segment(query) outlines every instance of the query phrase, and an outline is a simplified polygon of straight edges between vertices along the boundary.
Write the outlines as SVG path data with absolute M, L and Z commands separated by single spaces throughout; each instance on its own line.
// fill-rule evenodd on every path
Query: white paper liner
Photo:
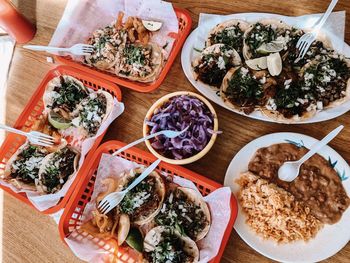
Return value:
M 270 18 L 279 19 L 291 26 L 303 29 L 308 29 L 312 27 L 320 18 L 324 14 L 313 14 L 294 17 L 290 16 L 286 16 L 266 13 L 249 13 L 226 15 L 220 15 L 201 13 L 199 17 L 197 40 L 198 48 L 200 49 L 204 48 L 207 37 L 211 29 L 218 24 L 231 19 L 240 19 L 252 23 L 265 18 Z M 340 53 L 344 53 L 346 51 L 343 49 L 347 49 L 350 47 L 344 42 L 345 26 L 345 11 L 340 11 L 332 13 L 321 30 L 332 42 L 333 47 L 336 51 Z
M 16 193 L 26 193 L 29 200 L 39 211 L 43 211 L 49 208 L 55 206 L 59 202 L 62 197 L 64 197 L 74 180 L 77 174 L 76 172 L 73 176 L 71 176 L 59 191 L 53 194 L 41 195 L 37 192 L 22 189 L 20 190 L 14 186 L 0 179 L 0 184 L 8 187 Z M 107 119 L 102 123 L 95 136 L 85 139 L 82 143 L 80 153 L 81 151 L 81 156 L 79 161 L 78 170 L 79 170 L 83 163 L 86 155 L 92 147 L 98 137 L 106 131 L 111 123 L 119 116 L 123 113 L 124 109 L 124 103 L 120 102 L 114 97 L 113 104 L 113 108 Z
M 171 3 L 166 2 L 159 0 L 78 0 L 69 0 L 66 7 L 63 15 L 48 46 L 63 47 L 70 47 L 78 43 L 86 43 L 87 40 L 96 29 L 104 27 L 110 24 L 117 19 L 119 10 L 125 13 L 124 20 L 129 16 L 136 16 L 145 19 L 164 22 L 162 28 L 151 36 L 151 41 L 156 43 L 162 47 L 167 44 L 165 49 L 169 55 L 173 45 L 174 39 L 168 35 L 173 32 L 178 34 L 178 19 Z M 73 57 L 77 60 L 82 61 L 81 57 Z M 60 55 L 70 55 L 68 54 L 60 53 Z
M 203 198 L 209 206 L 212 218 L 212 223 L 209 232 L 206 237 L 197 243 L 200 250 L 200 262 L 205 263 L 209 261 L 217 255 L 227 226 L 230 219 L 231 213 L 230 201 L 231 199 L 231 191 L 229 187 L 222 187 Z M 97 172 L 95 185 L 91 200 L 86 206 L 81 218 L 82 222 L 86 222 L 92 218 L 91 212 L 96 209 L 96 198 L 99 193 L 106 190 L 104 186 L 101 185 L 101 181 L 106 178 L 113 176 L 117 177 L 122 173 L 140 166 L 140 165 L 122 158 L 108 154 L 103 154 L 100 161 L 99 167 Z M 76 240 L 74 231 L 69 237 L 64 239 L 68 245 L 76 256 L 81 259 L 90 262 L 102 262 L 103 255 L 100 253 L 105 253 L 101 249 L 97 249 L 90 240 Z M 199 192 L 195 185 L 189 180 L 174 176 L 174 182 L 182 186 L 192 188 Z

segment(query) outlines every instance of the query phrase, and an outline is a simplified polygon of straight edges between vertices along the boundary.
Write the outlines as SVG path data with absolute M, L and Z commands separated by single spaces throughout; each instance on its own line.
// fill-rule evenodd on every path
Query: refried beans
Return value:
M 299 176 L 293 181 L 289 183 L 278 179 L 278 170 L 284 161 L 294 161 L 299 159 L 309 151 L 304 147 L 298 147 L 289 143 L 273 144 L 268 147 L 258 149 L 255 155 L 249 164 L 248 169 L 255 174 L 277 185 L 292 194 L 297 200 L 302 202 L 310 208 L 312 214 L 323 223 L 333 224 L 340 220 L 343 213 L 349 206 L 350 200 L 335 169 L 331 166 L 327 160 L 318 154 L 313 156 L 301 166 Z

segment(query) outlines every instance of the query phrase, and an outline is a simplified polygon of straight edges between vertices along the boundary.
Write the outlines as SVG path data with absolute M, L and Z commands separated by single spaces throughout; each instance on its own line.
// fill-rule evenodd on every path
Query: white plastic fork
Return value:
M 311 32 L 304 34 L 298 41 L 296 47 L 299 51 L 299 55 L 297 59 L 298 60 L 302 59 L 305 55 L 314 41 L 315 41 L 318 34 L 320 30 L 327 20 L 338 1 L 339 0 L 332 0 L 326 11 L 321 18 L 316 24 Z
M 161 135 L 163 135 L 167 137 L 168 138 L 174 138 L 180 135 L 188 130 L 189 126 L 186 127 L 186 128 L 181 131 L 163 130 L 139 139 L 121 148 L 117 151 L 112 154 L 113 155 L 117 155 L 126 150 L 142 142 L 158 136 Z
M 161 161 L 162 160 L 158 159 L 157 160 L 144 170 L 141 175 L 136 178 L 125 190 L 118 192 L 113 192 L 109 194 L 105 197 L 103 199 L 98 205 L 98 210 L 103 214 L 107 214 L 121 202 L 127 193 L 135 187 L 141 182 L 158 166 Z
M 0 128 L 5 130 L 11 132 L 21 135 L 22 135 L 27 137 L 31 144 L 47 147 L 52 146 L 54 143 L 54 139 L 53 137 L 43 133 L 35 131 L 27 132 L 22 131 L 2 124 L 0 124 Z
M 38 51 L 45 51 L 49 53 L 57 54 L 57 52 L 65 52 L 70 53 L 76 55 L 89 55 L 93 52 L 94 48 L 92 45 L 82 44 L 76 44 L 69 48 L 63 48 L 47 46 L 29 45 L 24 45 L 23 47 L 27 49 Z

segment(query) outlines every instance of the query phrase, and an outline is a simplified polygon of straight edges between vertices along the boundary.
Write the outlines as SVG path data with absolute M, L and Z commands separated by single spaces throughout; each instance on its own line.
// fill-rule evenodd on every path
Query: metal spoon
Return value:
M 285 181 L 290 182 L 294 180 L 299 175 L 299 171 L 302 164 L 306 161 L 312 156 L 316 153 L 324 146 L 328 144 L 331 140 L 335 138 L 344 127 L 343 125 L 342 125 L 335 129 L 320 141 L 317 142 L 311 146 L 309 151 L 300 159 L 297 161 L 290 161 L 286 162 L 280 167 L 278 171 L 278 175 L 279 179 Z

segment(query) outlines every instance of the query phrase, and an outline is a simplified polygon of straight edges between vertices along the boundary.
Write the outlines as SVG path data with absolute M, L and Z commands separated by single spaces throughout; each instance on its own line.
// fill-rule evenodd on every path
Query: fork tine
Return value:
M 305 42 L 307 41 L 303 42 L 301 46 L 298 48 L 299 52 L 299 56 L 297 57 L 300 57 L 300 54 L 305 50 L 303 49 L 307 46 L 307 42 Z
M 97 207 L 99 210 L 103 208 L 108 202 L 107 200 L 103 199 L 103 200 L 99 202 L 98 207 Z
M 104 212 L 103 214 L 107 214 L 113 209 L 114 209 L 115 206 L 109 206 Z
M 51 143 L 54 143 L 55 140 L 54 139 L 50 139 L 45 137 L 39 136 L 34 136 L 36 139 Z
M 51 136 L 47 134 L 35 131 L 34 131 L 30 132 L 30 133 L 36 136 L 39 136 L 54 140 L 55 139 Z
M 105 204 L 104 205 L 102 208 L 98 209 L 102 214 L 106 214 L 106 211 L 110 208 L 110 204 L 108 202 Z
M 303 58 L 309 49 L 311 45 L 312 41 L 311 43 L 309 42 L 306 47 L 305 47 L 303 51 L 300 55 L 301 55 L 301 58 Z
M 37 141 L 31 139 L 29 140 L 32 144 L 45 147 L 52 146 L 45 143 L 41 143 Z

